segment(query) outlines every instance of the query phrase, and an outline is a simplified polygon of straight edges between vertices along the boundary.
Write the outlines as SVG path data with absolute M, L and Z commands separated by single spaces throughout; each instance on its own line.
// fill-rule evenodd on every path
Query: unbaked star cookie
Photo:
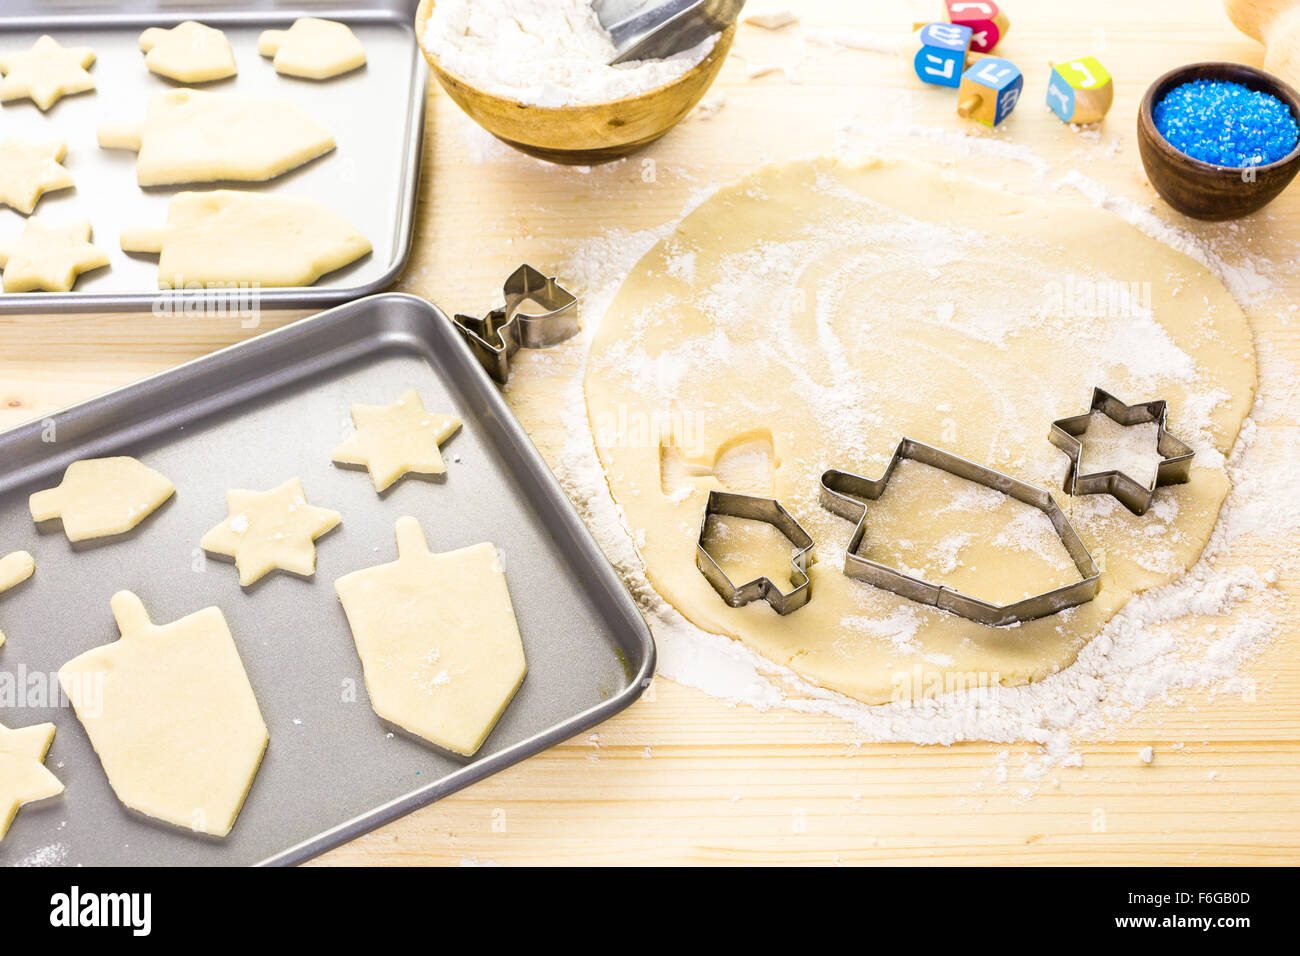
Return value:
M 19 551 L 0 557 L 0 593 L 7 591 L 31 577 L 35 569 L 35 561 L 29 552 Z M 0 630 L 0 647 L 5 644 L 5 635 Z
M 86 651 L 59 669 L 58 680 L 87 733 L 115 794 L 126 806 L 164 822 L 221 838 L 229 833 L 251 787 L 270 737 L 223 613 L 211 606 L 168 624 L 153 624 L 139 596 L 122 590 L 111 598 L 111 608 L 121 633 L 121 640 Z
M 0 841 L 4 837 L 17 812 L 23 805 L 55 796 L 63 792 L 64 786 L 43 764 L 55 734 L 56 726 L 50 722 L 11 730 L 0 724 Z
M 61 164 L 66 154 L 66 144 L 60 140 L 43 143 L 31 143 L 11 137 L 0 144 L 0 204 L 7 205 L 25 215 L 30 215 L 44 193 L 72 187 L 74 183 L 72 176 Z
M 23 233 L 19 237 L 0 243 L 0 267 L 3 271 L 3 288 L 5 292 L 52 291 L 65 292 L 70 291 L 81 273 L 108 266 L 110 261 L 107 254 L 90 242 L 92 227 L 88 219 L 54 226 L 34 217 L 27 220 Z
M 266 30 L 259 37 L 259 51 L 263 57 L 273 57 L 273 65 L 278 73 L 308 79 L 323 80 L 354 70 L 366 64 L 366 54 L 360 41 L 346 24 L 335 21 L 309 17 L 296 20 L 288 30 Z
M 188 84 L 208 82 L 236 75 L 237 69 L 230 43 L 223 32 L 194 21 L 185 21 L 170 29 L 152 27 L 145 30 L 139 37 L 140 49 L 145 52 L 145 63 L 150 72 Z
M 334 582 L 363 665 L 365 682 L 374 710 L 383 718 L 443 748 L 466 756 L 477 752 L 526 677 L 527 665 L 505 575 L 494 545 L 485 542 L 442 554 L 431 553 L 418 520 L 407 515 L 396 522 L 397 561 L 352 572 Z
M 63 47 L 49 35 L 39 37 L 29 52 L 0 55 L 0 74 L 4 74 L 4 79 L 0 81 L 0 101 L 30 98 L 43 112 L 64 96 L 93 90 L 96 82 L 86 69 L 95 61 L 95 53 L 88 47 Z
M 438 447 L 461 427 L 461 420 L 455 416 L 427 412 L 416 389 L 409 389 L 392 405 L 380 406 L 353 404 L 351 411 L 356 433 L 333 451 L 332 460 L 337 463 L 367 466 L 377 492 L 382 492 L 408 472 L 431 475 L 445 474 L 446 467 Z
M 296 477 L 267 492 L 232 489 L 227 492 L 228 518 L 205 534 L 200 545 L 205 551 L 234 558 L 242 587 L 250 585 L 276 568 L 304 576 L 314 575 L 316 562 L 315 540 L 339 524 L 342 517 L 337 511 L 308 505 L 301 480 Z
M 175 489 L 171 480 L 132 457 L 120 456 L 107 458 L 78 460 L 67 467 L 60 485 L 32 494 L 28 500 L 33 521 L 40 522 L 61 518 L 65 535 L 72 542 L 121 534 L 131 530 L 172 496 Z

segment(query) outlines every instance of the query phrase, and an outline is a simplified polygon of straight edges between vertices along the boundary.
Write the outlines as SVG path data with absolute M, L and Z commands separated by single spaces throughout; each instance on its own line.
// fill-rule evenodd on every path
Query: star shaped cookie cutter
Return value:
M 547 276 L 526 263 L 509 276 L 503 286 L 504 305 L 481 318 L 462 314 L 455 315 L 453 321 L 481 365 L 498 384 L 505 385 L 510 375 L 510 360 L 520 348 L 541 349 L 561 343 L 576 334 L 580 329 L 576 307 L 578 299 L 558 284 L 556 278 Z M 539 313 L 526 312 L 521 308 L 531 300 L 546 310 Z
M 1092 600 L 1100 590 L 1100 571 L 1090 553 L 1050 492 L 939 449 L 908 438 L 901 439 L 881 479 L 870 479 L 839 470 L 828 470 L 822 475 L 820 497 L 823 508 L 857 523 L 846 550 L 844 573 L 849 577 L 988 626 L 1005 626 L 1048 616 Z M 1045 512 L 1082 577 L 1079 581 L 1005 605 L 994 604 L 941 585 L 925 581 L 859 554 L 866 531 L 866 500 L 876 500 L 881 496 L 901 459 L 915 460 L 1009 496 Z
M 1160 400 L 1129 406 L 1100 388 L 1095 386 L 1089 412 L 1058 420 L 1052 424 L 1049 441 L 1069 456 L 1070 466 L 1062 489 L 1073 496 L 1093 494 L 1111 494 L 1136 515 L 1143 515 L 1153 504 L 1156 489 L 1164 485 L 1186 483 L 1190 477 L 1190 465 L 1195 453 L 1192 448 L 1165 430 L 1168 409 L 1166 401 Z M 1122 426 L 1154 423 L 1158 424 L 1157 451 L 1161 458 L 1155 477 L 1149 486 L 1141 484 L 1120 470 L 1110 470 L 1084 475 L 1078 473 L 1083 445 L 1079 438 L 1085 434 L 1094 412 L 1100 412 Z
M 709 494 L 697 541 L 696 564 L 709 582 L 731 607 L 740 607 L 756 600 L 765 600 L 778 614 L 786 615 L 804 606 L 811 599 L 811 588 L 807 568 L 814 560 L 814 541 L 790 513 L 774 499 L 712 489 Z M 783 534 L 793 546 L 791 583 L 795 588 L 787 593 L 768 577 L 759 577 L 737 586 L 710 554 L 704 544 L 705 530 L 710 517 L 715 515 L 754 520 L 770 524 Z

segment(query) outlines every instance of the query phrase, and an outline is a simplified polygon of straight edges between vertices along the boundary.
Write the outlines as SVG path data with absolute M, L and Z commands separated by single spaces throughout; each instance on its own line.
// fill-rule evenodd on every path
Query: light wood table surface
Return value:
M 1300 861 L 1300 636 L 1294 628 L 1248 667 L 1258 692 L 1241 696 L 1189 694 L 1174 706 L 1152 705 L 1105 740 L 1085 745 L 1083 767 L 1053 770 L 1056 781 L 1026 800 L 1012 787 L 981 786 L 1005 749 L 1012 769 L 1033 745 L 928 747 L 858 743 L 847 725 L 830 718 L 734 706 L 659 678 L 644 699 L 588 737 L 576 739 L 331 852 L 320 861 L 333 864 L 528 863 L 1255 863 Z M 659 143 L 625 162 L 586 171 L 554 167 L 521 157 L 480 133 L 437 88 L 431 89 L 415 252 L 398 288 L 427 296 L 449 311 L 495 306 L 502 278 L 521 261 L 556 270 L 585 238 L 668 223 L 699 190 L 736 177 L 760 162 L 832 150 L 864 131 L 915 123 L 960 134 L 990 135 L 956 117 L 954 93 L 919 86 L 901 57 L 810 43 L 792 78 L 779 72 L 751 80 L 749 67 L 792 62 L 799 32 L 744 28 L 713 92 L 726 100 L 713 119 L 690 118 Z M 1052 163 L 1048 182 L 1073 167 L 1191 232 L 1268 263 L 1277 294 L 1248 308 L 1260 348 L 1277 364 L 1300 361 L 1300 323 L 1287 321 L 1286 303 L 1300 301 L 1300 185 L 1238 227 L 1196 224 L 1173 213 L 1154 196 L 1141 170 L 1133 130 L 1137 103 L 1150 80 L 1177 64 L 1210 58 L 1259 64 L 1262 50 L 1231 27 L 1217 0 L 1094 0 L 1087 4 L 1006 0 L 1012 30 L 998 51 L 1026 70 L 1026 94 L 1014 117 L 990 138 L 1008 146 L 1005 159 L 976 155 L 956 167 L 1019 189 L 1045 177 L 1014 150 L 1026 146 Z M 147 315 L 0 317 L 0 428 L 14 425 L 290 321 L 295 315 L 265 316 L 256 330 L 225 318 L 171 319 Z M 1061 125 L 1043 106 L 1048 60 L 1098 54 L 1116 80 L 1116 104 L 1098 135 L 1081 135 Z M 540 359 L 525 355 L 507 395 L 545 455 L 560 455 L 562 434 L 555 411 L 580 353 L 562 348 Z M 902 33 L 921 12 L 902 0 L 787 0 L 809 27 L 858 30 L 861 40 Z M 926 137 L 899 138 L 899 150 L 927 156 Z M 1300 594 L 1295 568 L 1284 568 L 1281 587 Z M 1136 752 L 1151 743 L 1156 762 L 1145 767 Z M 1295 421 L 1270 422 L 1262 428 L 1297 428 Z M 1233 560 L 1270 561 L 1249 551 Z

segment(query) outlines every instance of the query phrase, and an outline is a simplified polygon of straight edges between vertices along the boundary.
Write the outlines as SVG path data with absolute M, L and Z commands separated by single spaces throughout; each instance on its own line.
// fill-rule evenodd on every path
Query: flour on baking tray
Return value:
M 735 703 L 836 716 L 847 723 L 852 740 L 950 744 L 962 741 L 1033 742 L 1041 746 L 1016 767 L 999 760 L 994 779 L 1030 794 L 1051 767 L 1082 763 L 1076 742 L 1106 736 L 1111 728 L 1149 703 L 1194 690 L 1239 694 L 1254 692 L 1239 671 L 1294 616 L 1285 594 L 1276 587 L 1279 567 L 1296 566 L 1300 505 L 1289 484 L 1290 465 L 1300 454 L 1300 437 L 1291 429 L 1259 427 L 1300 416 L 1299 376 L 1263 342 L 1258 343 L 1260 395 L 1226 464 L 1233 488 L 1199 562 L 1175 583 L 1137 595 L 1082 650 L 1075 664 L 1041 681 L 1020 687 L 984 686 L 904 703 L 869 706 L 816 686 L 727 637 L 699 630 L 662 599 L 650 584 L 618 505 L 610 497 L 587 419 L 581 366 L 567 382 L 562 418 L 567 444 L 554 463 L 560 480 L 641 607 L 655 634 L 661 675 Z M 583 330 L 574 347 L 586 349 L 628 271 L 659 239 L 672 235 L 676 222 L 637 232 L 617 228 L 583 241 L 557 271 L 584 295 Z M 1207 241 L 1186 234 L 1074 171 L 1057 179 L 1055 189 L 1072 189 L 1129 220 L 1142 231 L 1208 265 L 1240 300 L 1261 302 L 1271 287 L 1252 262 L 1228 266 Z M 903 615 L 884 639 L 906 645 L 915 623 Z M 1077 501 L 1076 507 L 1106 509 L 1113 503 L 1102 495 Z M 1027 151 L 1020 159 L 1046 178 L 1048 165 Z M 542 360 L 519 375 L 553 374 L 555 366 Z M 1273 566 L 1260 568 L 1241 562 L 1244 550 Z M 1169 526 L 1175 515 L 1154 511 L 1152 517 Z M 981 143 L 972 138 L 957 148 L 978 151 Z M 1188 400 L 1213 403 L 1217 397 L 1190 395 Z M 1153 566 L 1163 560 L 1157 548 L 1148 558 Z M 673 268 L 686 272 L 692 264 L 680 261 Z M 682 215 L 707 197 L 700 193 Z M 937 136 L 908 130 L 905 135 Z M 845 620 L 846 629 L 862 623 Z
M 674 81 L 704 59 L 716 44 L 717 34 L 668 59 L 608 65 L 615 54 L 613 43 L 594 13 L 590 0 L 439 0 L 432 10 L 422 40 L 424 47 L 436 56 L 443 67 L 485 92 L 514 99 L 528 105 L 553 108 L 601 103 L 643 93 Z

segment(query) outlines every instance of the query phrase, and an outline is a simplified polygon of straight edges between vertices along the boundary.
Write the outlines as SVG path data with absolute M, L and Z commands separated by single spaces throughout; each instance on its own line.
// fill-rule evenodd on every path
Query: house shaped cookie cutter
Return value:
M 988 626 L 1005 626 L 1048 616 L 1092 600 L 1100 590 L 1100 570 L 1078 534 L 1050 492 L 910 438 L 901 439 L 881 479 L 869 479 L 840 470 L 828 470 L 822 475 L 820 497 L 823 508 L 857 523 L 846 552 L 844 572 L 847 576 Z M 1010 496 L 1045 512 L 1082 577 L 1079 581 L 1002 606 L 967 595 L 946 586 L 918 579 L 900 570 L 865 557 L 859 553 L 866 533 L 866 500 L 876 500 L 883 493 L 899 462 L 905 459 L 917 461 Z
M 814 560 L 814 540 L 781 504 L 774 499 L 712 489 L 709 494 L 697 541 L 696 565 L 717 592 L 731 607 L 740 607 L 756 600 L 765 600 L 778 614 L 785 615 L 803 607 L 811 598 L 811 587 L 807 569 Z M 710 517 L 716 515 L 760 521 L 771 525 L 783 534 L 793 546 L 791 584 L 795 587 L 790 591 L 783 591 L 778 584 L 766 577 L 756 578 L 737 586 L 707 550 L 704 543 L 705 531 Z
M 1062 489 L 1073 496 L 1093 494 L 1111 494 L 1136 515 L 1143 515 L 1153 505 L 1155 490 L 1160 486 L 1188 482 L 1194 452 L 1192 448 L 1165 430 L 1168 409 L 1166 401 L 1160 400 L 1129 406 L 1099 387 L 1095 387 L 1089 412 L 1053 422 L 1049 435 L 1051 443 L 1069 456 L 1071 463 Z M 1118 469 L 1083 475 L 1078 473 L 1083 445 L 1079 438 L 1086 433 L 1094 412 L 1101 412 L 1119 425 L 1128 426 L 1155 422 L 1158 426 L 1157 453 L 1162 457 L 1151 485 L 1143 485 Z
M 453 321 L 481 365 L 498 384 L 506 385 L 510 371 L 510 360 L 520 348 L 541 349 L 561 343 L 576 334 L 580 328 L 577 315 L 577 297 L 560 286 L 554 277 L 549 277 L 528 264 L 520 266 L 503 284 L 504 305 L 481 318 L 462 314 L 455 315 Z M 523 312 L 523 305 L 530 301 L 537 303 L 544 311 L 537 313 Z

